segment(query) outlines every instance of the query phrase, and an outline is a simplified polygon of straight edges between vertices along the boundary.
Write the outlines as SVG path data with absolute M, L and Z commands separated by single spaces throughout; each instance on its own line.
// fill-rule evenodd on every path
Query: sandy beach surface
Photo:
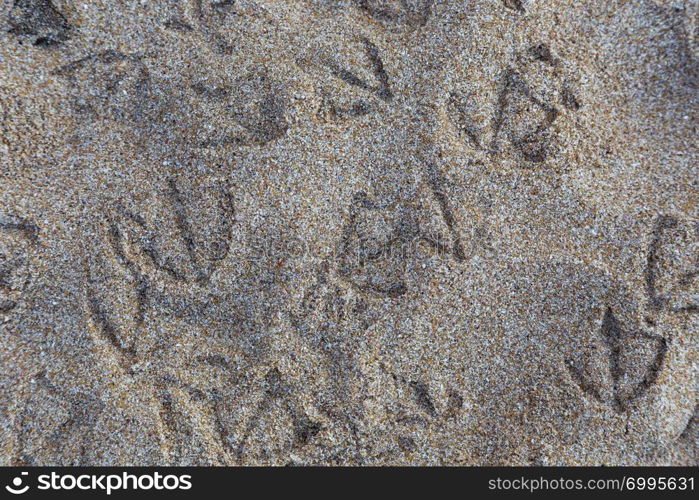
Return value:
M 0 10 L 0 465 L 699 465 L 699 2 L 693 0 L 133 0 L 2 0 Z

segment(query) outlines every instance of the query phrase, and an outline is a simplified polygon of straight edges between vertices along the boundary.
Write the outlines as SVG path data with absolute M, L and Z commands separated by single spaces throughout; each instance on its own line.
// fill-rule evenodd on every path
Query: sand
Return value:
M 698 465 L 699 286 L 699 7 L 696 0 L 458 0 L 263 0 L 213 1 L 3 0 L 0 17 L 0 463 L 4 465 Z

